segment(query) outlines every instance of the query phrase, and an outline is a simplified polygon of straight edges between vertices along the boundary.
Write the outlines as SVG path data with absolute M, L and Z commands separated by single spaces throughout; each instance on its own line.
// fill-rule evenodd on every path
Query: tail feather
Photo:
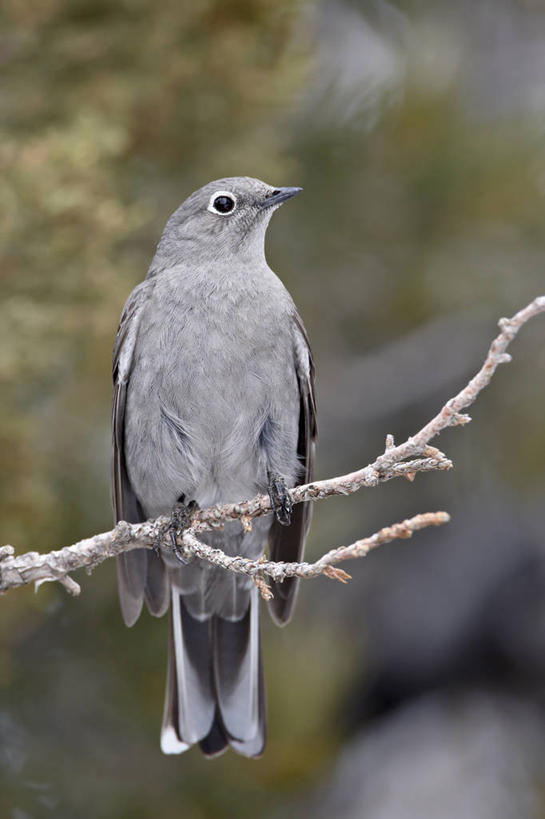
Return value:
M 246 614 L 241 620 L 233 622 L 217 617 L 213 617 L 213 630 L 212 634 L 215 690 L 221 717 L 227 733 L 231 738 L 242 741 L 252 739 L 258 733 L 260 713 L 259 704 L 259 676 L 261 663 L 259 629 L 259 601 L 257 597 L 257 588 L 254 587 Z
M 197 620 L 188 611 L 178 589 L 172 589 L 171 639 L 165 703 L 161 739 L 162 750 L 166 753 L 179 753 L 198 742 L 203 752 L 210 757 L 218 755 L 229 745 L 246 756 L 257 756 L 262 753 L 265 742 L 265 696 L 259 633 L 259 600 L 256 588 L 250 595 L 250 604 L 244 617 L 237 621 L 227 621 L 215 615 L 206 620 Z
M 216 708 L 214 720 L 210 732 L 199 744 L 202 751 L 209 758 L 213 758 L 222 754 L 229 746 L 229 739 L 225 732 L 219 713 Z
M 160 742 L 162 752 L 166 754 L 179 754 L 189 749 L 189 745 L 181 741 L 179 734 L 178 697 L 178 693 L 174 659 L 173 629 L 171 623 L 170 632 L 170 637 L 168 657 L 166 691 Z
M 212 681 L 212 657 L 208 622 L 195 620 L 188 612 L 177 589 L 172 588 L 171 619 L 173 630 L 174 662 L 178 699 L 178 721 L 179 735 L 182 741 L 192 745 L 204 738 L 209 733 L 215 713 L 215 700 Z
M 230 740 L 230 744 L 233 749 L 244 756 L 254 758 L 261 756 L 264 751 L 266 743 L 267 724 L 266 709 L 266 697 L 264 676 L 261 652 L 259 652 L 259 663 L 257 687 L 258 707 L 258 724 L 257 731 L 254 737 L 250 739 L 240 741 L 233 738 Z

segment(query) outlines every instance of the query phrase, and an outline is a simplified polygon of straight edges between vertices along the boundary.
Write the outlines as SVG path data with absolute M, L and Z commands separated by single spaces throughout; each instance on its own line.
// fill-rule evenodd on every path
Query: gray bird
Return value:
M 112 493 L 115 521 L 140 522 L 196 502 L 200 507 L 246 499 L 268 491 L 274 513 L 255 520 L 249 533 L 235 520 L 222 530 L 201 535 L 205 542 L 230 554 L 258 558 L 268 544 L 272 561 L 300 561 L 310 522 L 311 506 L 307 502 L 291 508 L 287 488 L 311 481 L 316 430 L 312 360 L 306 332 L 289 293 L 267 264 L 264 251 L 265 232 L 273 212 L 302 189 L 290 187 L 277 189 L 259 180 L 245 177 L 215 180 L 191 195 L 169 218 L 145 280 L 133 290 L 124 308 L 114 348 Z M 139 617 L 144 599 L 151 614 L 161 617 L 170 606 L 170 643 L 161 743 L 163 753 L 180 753 L 197 742 L 208 757 L 230 747 L 250 758 L 262 754 L 266 738 L 266 711 L 260 643 L 258 590 L 250 579 L 193 559 L 183 566 L 172 550 L 162 545 L 159 555 L 149 550 L 134 550 L 118 557 L 118 584 L 123 619 L 131 627 Z M 284 625 L 292 613 L 298 582 L 295 578 L 272 584 L 271 617 Z

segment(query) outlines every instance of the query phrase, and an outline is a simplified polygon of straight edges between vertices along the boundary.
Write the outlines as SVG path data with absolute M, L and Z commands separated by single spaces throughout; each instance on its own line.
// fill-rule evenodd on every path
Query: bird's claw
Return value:
M 293 506 L 286 481 L 283 476 L 276 474 L 269 473 L 269 484 L 268 491 L 272 509 L 278 522 L 282 525 L 290 525 Z
M 185 500 L 185 495 L 182 494 L 174 505 L 168 523 L 161 527 L 153 550 L 159 555 L 161 545 L 168 534 L 173 553 L 181 563 L 186 564 L 189 562 L 183 548 L 178 544 L 178 540 L 189 526 L 196 510 L 199 508 L 197 503 L 193 500 L 188 503 Z

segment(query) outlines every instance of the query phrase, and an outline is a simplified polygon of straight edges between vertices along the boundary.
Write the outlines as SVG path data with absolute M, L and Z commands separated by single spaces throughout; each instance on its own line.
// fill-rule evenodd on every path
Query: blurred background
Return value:
M 307 326 L 316 358 L 320 436 L 317 477 L 328 477 L 361 467 L 382 451 L 387 432 L 400 441 L 423 425 L 480 365 L 500 315 L 510 315 L 545 290 L 545 4 L 539 0 L 398 0 L 276 0 L 164 0 L 6 0 L 2 13 L 1 165 L 0 448 L 0 541 L 22 550 L 56 548 L 110 527 L 109 464 L 111 348 L 121 309 L 130 290 L 143 278 L 168 214 L 195 188 L 222 175 L 255 175 L 275 185 L 303 185 L 305 193 L 275 216 L 269 232 L 267 256 L 292 293 Z M 512 347 L 514 363 L 503 367 L 473 409 L 471 426 L 446 432 L 438 443 L 457 464 L 453 472 L 423 475 L 317 505 L 308 549 L 312 557 L 417 512 L 445 509 L 453 515 L 451 525 L 382 547 L 363 561 L 344 565 L 354 576 L 347 588 L 322 578 L 302 584 L 295 620 L 283 631 L 263 619 L 271 731 L 265 756 L 257 762 L 229 754 L 209 763 L 195 750 L 177 758 L 160 755 L 159 740 L 168 624 L 145 615 L 131 631 L 120 622 L 113 561 L 77 578 L 84 589 L 76 600 L 54 585 L 11 592 L 0 601 L 0 808 L 8 819 L 92 817 L 96 819 L 329 816 L 393 819 L 469 817 L 504 819 L 545 818 L 545 322 L 535 318 Z

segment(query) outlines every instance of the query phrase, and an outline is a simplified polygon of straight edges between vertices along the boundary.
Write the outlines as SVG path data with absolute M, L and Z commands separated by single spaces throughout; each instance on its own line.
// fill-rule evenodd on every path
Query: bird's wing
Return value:
M 133 357 L 144 298 L 144 294 L 140 286 L 133 291 L 126 304 L 122 314 L 114 345 L 112 373 L 113 379 L 112 434 L 112 464 L 111 487 L 114 516 L 116 521 L 138 522 L 142 520 L 142 510 L 129 480 L 125 462 L 124 443 L 125 411 L 128 387 L 133 361 Z
M 299 429 L 297 454 L 302 467 L 298 485 L 310 482 L 313 476 L 315 444 L 317 433 L 316 412 L 314 388 L 314 366 L 308 338 L 303 323 L 297 312 L 294 312 L 294 353 L 300 400 Z M 300 561 L 302 557 L 306 538 L 310 525 L 312 505 L 309 501 L 294 506 L 291 523 L 288 527 L 282 525 L 275 519 L 271 527 L 270 536 L 270 550 L 271 560 L 289 562 Z M 290 618 L 295 601 L 298 584 L 298 578 L 289 578 L 281 582 L 272 582 L 273 597 L 269 604 L 271 614 L 276 622 L 281 625 L 287 623 Z
M 124 308 L 114 345 L 113 360 L 113 381 L 111 489 L 115 522 L 123 520 L 133 524 L 146 519 L 129 479 L 125 458 L 125 409 L 139 324 L 147 295 L 148 282 L 144 282 L 133 291 Z M 149 550 L 138 549 L 122 554 L 117 558 L 119 595 L 123 617 L 127 625 L 133 625 L 140 614 L 144 597 L 152 614 L 163 615 L 168 605 L 168 591 L 165 572 L 161 559 Z

